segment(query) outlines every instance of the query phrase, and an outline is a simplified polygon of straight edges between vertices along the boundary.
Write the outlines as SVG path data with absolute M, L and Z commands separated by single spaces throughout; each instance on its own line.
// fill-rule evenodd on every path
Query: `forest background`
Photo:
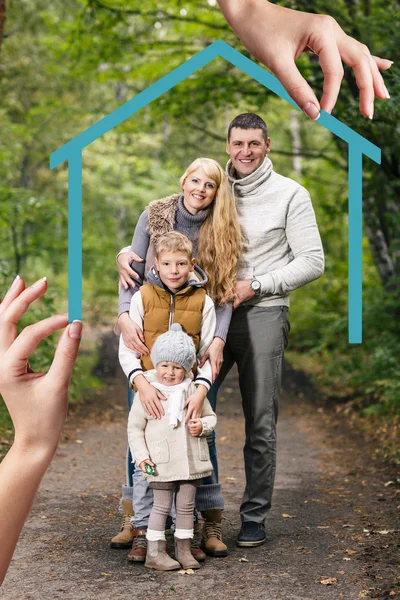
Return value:
M 393 60 L 395 64 L 384 76 L 392 100 L 376 102 L 373 122 L 361 116 L 358 110 L 358 91 L 352 72 L 347 69 L 334 116 L 383 149 L 381 166 L 364 158 L 363 196 L 364 214 L 363 267 L 363 345 L 347 344 L 347 146 L 222 59 L 215 60 L 84 150 L 83 162 L 83 313 L 85 336 L 73 379 L 72 399 L 79 402 L 85 390 L 103 385 L 92 373 L 97 360 L 98 334 L 113 326 L 117 307 L 117 275 L 114 256 L 122 246 L 129 244 L 138 216 L 149 201 L 178 191 L 179 176 L 196 156 L 210 156 L 225 165 L 225 129 L 234 115 L 252 110 L 265 118 L 270 129 L 274 169 L 304 185 L 311 194 L 326 254 L 326 270 L 323 278 L 292 294 L 291 309 L 292 332 L 287 357 L 294 367 L 307 371 L 326 398 L 357 419 L 367 430 L 394 440 L 399 430 L 400 398 L 400 285 L 400 128 L 400 31 L 400 4 L 392 0 L 340 0 L 336 2 L 302 0 L 277 2 L 286 7 L 333 15 L 346 32 L 367 44 L 374 54 Z M 0 0 L 0 288 L 1 297 L 18 272 L 29 284 L 46 274 L 50 284 L 46 299 L 27 315 L 24 324 L 67 308 L 67 165 L 49 171 L 49 154 L 218 38 L 249 56 L 224 19 L 215 0 L 149 0 L 140 3 L 135 0 Z M 323 80 L 316 55 L 302 55 L 297 64 L 319 97 Z M 53 353 L 55 338 L 42 342 L 31 365 L 36 369 L 46 368 Z M 6 447 L 13 432 L 4 405 L 0 405 L 0 439 Z

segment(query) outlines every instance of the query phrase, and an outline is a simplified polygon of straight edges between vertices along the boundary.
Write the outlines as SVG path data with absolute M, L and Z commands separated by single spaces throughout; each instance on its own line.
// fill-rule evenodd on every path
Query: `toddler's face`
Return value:
M 164 361 L 157 364 L 156 369 L 157 378 L 158 382 L 163 384 L 167 386 L 171 386 L 176 385 L 182 382 L 185 376 L 185 371 L 183 367 L 179 364 L 174 362 L 168 361 Z

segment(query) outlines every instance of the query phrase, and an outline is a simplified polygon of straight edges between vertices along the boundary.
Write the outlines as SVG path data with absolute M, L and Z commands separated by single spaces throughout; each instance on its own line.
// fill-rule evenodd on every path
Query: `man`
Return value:
M 323 250 L 309 194 L 304 188 L 294 181 L 276 173 L 268 156 L 271 146 L 266 123 L 256 114 L 246 113 L 236 117 L 229 126 L 226 150 L 230 158 L 227 167 L 228 178 L 234 195 L 239 219 L 245 238 L 245 248 L 239 270 L 233 314 L 224 350 L 224 363 L 208 397 L 214 407 L 217 391 L 233 364 L 237 363 L 244 415 L 246 439 L 244 449 L 246 485 L 240 511 L 242 525 L 237 541 L 238 546 L 251 547 L 265 543 L 264 521 L 271 504 L 276 464 L 276 427 L 284 350 L 287 344 L 290 327 L 288 318 L 289 292 L 320 277 L 324 268 Z M 216 337 L 201 362 L 209 357 L 211 362 L 223 340 Z

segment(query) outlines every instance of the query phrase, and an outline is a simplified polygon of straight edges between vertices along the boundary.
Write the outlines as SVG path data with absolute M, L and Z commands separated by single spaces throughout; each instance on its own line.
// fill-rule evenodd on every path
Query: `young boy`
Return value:
M 167 398 L 165 403 L 166 413 L 160 420 L 147 416 L 140 400 L 140 394 L 136 395 L 129 415 L 128 428 L 129 443 L 136 465 L 144 474 L 154 492 L 154 505 L 151 512 L 146 537 L 148 543 L 145 567 L 166 571 L 182 568 L 200 568 L 199 564 L 192 555 L 190 549 L 194 533 L 193 524 L 193 517 L 196 488 L 201 478 L 209 476 L 212 472 L 206 436 L 214 430 L 216 423 L 216 417 L 206 398 L 200 418 L 191 420 L 186 429 L 185 422 L 185 401 L 194 390 L 191 370 L 196 357 L 195 347 L 191 338 L 183 332 L 180 324 L 174 323 L 167 332 L 159 336 L 153 346 L 151 353 L 151 359 L 156 368 L 146 372 L 144 376 L 150 385 L 162 392 Z M 173 560 L 166 552 L 165 525 L 172 503 L 174 491 L 176 509 L 175 554 L 177 560 Z
M 136 292 L 131 300 L 130 317 L 137 325 L 142 333 L 141 338 L 150 352 L 158 336 L 166 332 L 172 323 L 179 322 L 194 342 L 197 357 L 202 356 L 213 338 L 215 330 L 215 311 L 213 302 L 204 289 L 207 279 L 205 273 L 196 265 L 192 255 L 192 242 L 183 234 L 174 231 L 163 235 L 157 240 L 155 264 L 148 275 L 147 283 Z M 155 418 L 161 418 L 164 411 L 160 415 L 156 407 L 160 400 L 164 398 L 163 394 L 148 382 L 143 372 L 155 368 L 149 355 L 139 355 L 126 346 L 121 335 L 119 350 L 120 363 L 133 388 L 135 386 L 139 392 L 141 402 L 146 414 Z M 134 545 L 130 554 L 134 562 L 143 562 L 145 558 L 145 535 L 152 502 L 152 493 L 142 475 L 141 469 L 137 469 L 134 474 L 133 489 L 133 504 L 135 508 L 133 523 L 138 536 L 134 538 Z M 186 405 L 190 402 L 196 406 L 194 417 L 200 416 L 204 400 L 212 382 L 211 366 L 207 360 L 202 368 L 193 365 L 195 390 L 186 401 Z

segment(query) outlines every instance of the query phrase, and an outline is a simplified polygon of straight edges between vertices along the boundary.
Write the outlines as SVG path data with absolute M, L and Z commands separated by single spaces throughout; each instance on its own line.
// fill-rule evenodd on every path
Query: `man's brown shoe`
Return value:
M 110 547 L 116 549 L 127 549 L 131 548 L 132 544 L 133 536 L 133 527 L 131 524 L 131 518 L 133 515 L 132 501 L 128 500 L 122 500 L 122 525 L 120 531 L 117 535 L 113 537 L 110 543 Z
M 222 509 L 210 509 L 206 511 L 206 516 L 203 527 L 201 547 L 207 555 L 215 557 L 224 557 L 228 555 L 228 551 L 227 547 L 222 540 Z
M 133 528 L 133 538 L 132 547 L 126 559 L 130 562 L 145 562 L 146 557 L 147 545 L 147 541 L 146 537 L 147 527 L 143 527 L 139 528 Z

